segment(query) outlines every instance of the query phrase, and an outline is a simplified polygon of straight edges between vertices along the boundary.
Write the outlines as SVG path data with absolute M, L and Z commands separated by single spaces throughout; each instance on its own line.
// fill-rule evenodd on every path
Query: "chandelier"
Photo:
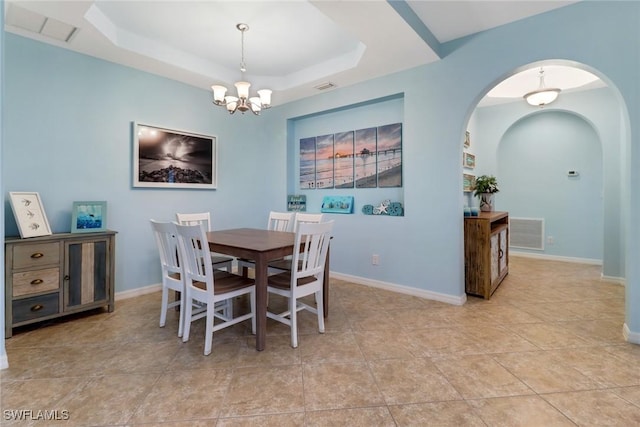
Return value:
M 539 77 L 540 81 L 538 89 L 535 90 L 528 93 L 523 96 L 524 98 L 530 105 L 542 107 L 555 101 L 562 89 L 556 88 L 547 88 L 544 81 L 544 71 L 541 66 L 539 73 Z
M 237 91 L 237 96 L 226 95 L 227 88 L 220 85 L 215 85 L 211 86 L 213 93 L 213 101 L 215 105 L 226 107 L 227 111 L 232 115 L 237 111 L 244 113 L 249 110 L 256 115 L 259 115 L 262 109 L 267 109 L 271 107 L 271 95 L 272 91 L 268 89 L 257 90 L 258 96 L 249 97 L 249 89 L 251 84 L 243 79 L 246 68 L 244 57 L 244 33 L 249 30 L 249 25 L 240 23 L 235 26 L 241 33 L 241 56 L 240 69 L 243 81 L 239 81 L 234 84 Z

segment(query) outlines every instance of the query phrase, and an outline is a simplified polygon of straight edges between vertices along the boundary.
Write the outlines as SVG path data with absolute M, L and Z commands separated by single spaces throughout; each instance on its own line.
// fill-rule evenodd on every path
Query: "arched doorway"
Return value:
M 468 124 L 473 143 L 471 147 L 476 159 L 475 175 L 489 174 L 497 176 L 502 185 L 496 204 L 498 210 L 513 210 L 517 216 L 548 217 L 552 232 L 544 235 L 545 250 L 524 252 L 591 262 L 603 262 L 603 277 L 619 281 L 624 277 L 624 240 L 620 213 L 622 202 L 622 155 L 624 143 L 620 128 L 621 110 L 618 94 L 601 80 L 599 84 L 590 83 L 580 90 L 563 91 L 557 101 L 542 109 L 526 104 L 520 95 L 508 102 L 486 104 L 480 101 L 471 115 Z M 539 193 L 546 186 L 558 194 L 564 188 L 565 196 L 553 201 Z M 557 212 L 550 209 L 544 212 L 534 206 L 538 203 L 550 203 Z M 541 162 L 553 167 L 546 176 L 544 168 L 539 167 Z M 577 167 L 583 163 L 589 172 L 581 175 Z M 468 204 L 477 203 L 467 192 L 465 200 Z M 527 67 L 534 71 L 545 63 L 535 63 Z M 589 215 L 579 215 L 589 206 Z M 569 176 L 570 170 L 579 174 Z M 585 241 L 585 231 L 590 233 Z M 511 143 L 503 145 L 508 139 Z

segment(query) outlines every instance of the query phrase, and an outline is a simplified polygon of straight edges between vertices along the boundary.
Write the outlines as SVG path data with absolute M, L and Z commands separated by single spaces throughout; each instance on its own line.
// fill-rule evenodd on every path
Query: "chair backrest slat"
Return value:
M 299 224 L 306 224 L 313 223 L 311 224 L 321 223 L 323 219 L 323 214 L 310 213 L 306 213 L 296 212 L 295 217 L 294 227 L 292 231 L 297 232 Z
M 177 221 L 180 225 L 189 225 L 204 224 L 205 228 L 205 231 L 212 231 L 211 216 L 210 212 L 204 212 L 200 213 L 176 213 L 176 217 Z
M 314 276 L 322 280 L 324 273 L 324 267 L 333 225 L 333 221 L 319 223 L 300 223 L 296 235 L 296 247 L 300 247 L 304 249 L 294 253 L 292 265 L 293 266 L 292 275 L 296 280 L 303 277 Z
M 269 215 L 268 224 L 267 229 L 274 231 L 293 231 L 294 227 L 294 222 L 295 212 L 277 212 L 271 211 Z
M 160 259 L 162 267 L 164 273 L 181 273 L 182 270 L 179 259 L 179 252 L 176 225 L 174 222 L 162 222 L 154 220 L 150 220 L 159 252 Z
M 206 291 L 213 293 L 213 268 L 210 261 L 211 255 L 206 235 L 206 231 L 203 224 L 196 224 L 194 225 L 176 225 L 178 240 L 184 264 L 187 286 L 193 286 L 193 281 L 198 281 L 206 284 Z

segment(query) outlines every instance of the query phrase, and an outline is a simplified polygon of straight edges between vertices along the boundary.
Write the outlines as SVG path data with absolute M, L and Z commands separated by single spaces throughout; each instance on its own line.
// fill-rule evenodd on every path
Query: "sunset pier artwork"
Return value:
M 388 125 L 313 137 L 300 139 L 300 189 L 357 188 L 402 187 L 402 123 L 396 123 Z

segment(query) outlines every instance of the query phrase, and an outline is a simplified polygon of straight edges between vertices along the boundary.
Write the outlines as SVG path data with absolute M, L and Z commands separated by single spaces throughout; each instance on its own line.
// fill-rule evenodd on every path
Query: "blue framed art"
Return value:
M 107 201 L 77 201 L 73 203 L 71 233 L 84 233 L 105 231 L 106 227 Z
M 336 213 L 349 214 L 353 213 L 353 208 L 354 196 L 325 196 L 322 203 L 321 212 L 326 213 Z

